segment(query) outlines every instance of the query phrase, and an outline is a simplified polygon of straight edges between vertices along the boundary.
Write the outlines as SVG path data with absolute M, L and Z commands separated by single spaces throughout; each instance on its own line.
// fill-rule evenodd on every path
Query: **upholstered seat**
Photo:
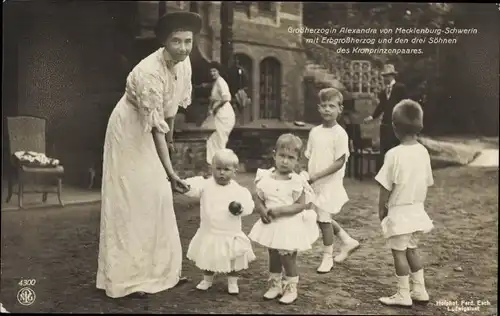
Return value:
M 46 119 L 30 116 L 18 116 L 16 117 L 7 117 L 7 129 L 9 144 L 9 151 L 11 155 L 11 167 L 8 174 L 8 195 L 6 201 L 8 203 L 14 193 L 18 193 L 18 200 L 19 208 L 23 208 L 23 199 L 24 193 L 42 193 L 42 201 L 46 202 L 48 193 L 57 193 L 58 199 L 61 206 L 64 206 L 61 195 L 62 193 L 62 178 L 64 174 L 64 167 L 60 165 L 49 167 L 32 166 L 21 164 L 19 159 L 13 154 L 20 151 L 31 151 L 42 154 L 46 153 Z M 42 191 L 25 191 L 25 183 L 28 177 L 35 177 L 35 175 L 40 175 L 53 178 L 57 180 L 57 184 L 53 190 L 49 190 L 52 186 L 42 186 Z M 17 175 L 18 188 L 17 192 L 13 192 L 14 179 Z

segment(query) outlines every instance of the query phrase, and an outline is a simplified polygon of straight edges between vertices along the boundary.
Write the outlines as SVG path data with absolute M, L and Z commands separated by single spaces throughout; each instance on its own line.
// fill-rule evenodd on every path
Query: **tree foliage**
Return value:
M 471 11 L 475 10 L 477 16 L 486 9 L 479 4 L 419 3 L 356 2 L 306 2 L 304 6 L 304 25 L 311 28 L 337 28 L 346 27 L 355 29 L 364 28 L 373 28 L 379 30 L 385 28 L 418 28 L 441 29 L 448 27 L 471 27 Z M 450 109 L 444 104 L 451 101 L 453 93 L 459 85 L 456 76 L 456 67 L 464 63 L 463 56 L 459 49 L 468 46 L 451 44 L 444 45 L 428 44 L 414 44 L 409 43 L 398 47 L 411 48 L 418 47 L 423 49 L 423 54 L 406 54 L 394 55 L 380 54 L 362 55 L 348 54 L 347 58 L 370 60 L 375 67 L 380 67 L 384 63 L 394 63 L 399 72 L 399 80 L 405 83 L 412 92 L 413 98 L 421 102 L 427 113 L 441 113 L 443 109 Z M 458 109 L 455 114 L 458 120 L 453 120 L 451 124 L 471 125 L 462 129 L 475 129 L 471 116 Z M 369 36 L 378 40 L 371 48 L 376 48 L 380 47 L 393 48 L 398 46 L 381 43 L 377 43 L 379 38 L 396 35 L 386 35 L 379 33 Z M 436 130 L 442 125 L 436 117 L 432 115 L 431 127 Z M 333 50 L 339 47 L 349 47 L 349 45 L 322 44 Z M 328 34 L 331 37 L 345 37 L 346 34 Z M 352 37 L 367 37 L 367 35 L 353 35 Z

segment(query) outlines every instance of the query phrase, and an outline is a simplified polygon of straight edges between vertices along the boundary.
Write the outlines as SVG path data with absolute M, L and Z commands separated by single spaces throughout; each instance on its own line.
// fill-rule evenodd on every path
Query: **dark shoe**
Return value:
M 178 287 L 183 285 L 189 282 L 190 280 L 186 277 L 180 277 L 179 281 L 178 282 L 174 287 Z
M 147 298 L 148 296 L 148 294 L 144 292 L 140 291 L 139 292 L 135 292 L 128 295 L 129 297 L 134 298 Z

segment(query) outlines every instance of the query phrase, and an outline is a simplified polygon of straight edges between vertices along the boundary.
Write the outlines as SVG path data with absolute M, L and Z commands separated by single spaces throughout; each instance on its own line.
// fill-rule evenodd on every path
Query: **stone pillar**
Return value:
M 233 2 L 229 1 L 222 1 L 220 8 L 220 14 L 221 28 L 220 32 L 221 44 L 221 63 L 223 67 L 226 71 L 229 70 L 232 63 L 233 55 L 233 26 L 234 6 Z
M 176 171 L 181 178 L 185 178 L 200 175 L 205 171 L 207 165 L 206 162 L 206 143 L 208 138 L 215 130 L 211 128 L 201 127 L 190 127 L 174 133 L 175 144 L 175 152 L 171 154 L 172 162 L 174 170 Z
M 137 34 L 139 38 L 148 38 L 154 36 L 154 29 L 158 20 L 160 13 L 160 1 L 142 1 L 137 3 L 137 9 L 138 21 L 139 29 Z

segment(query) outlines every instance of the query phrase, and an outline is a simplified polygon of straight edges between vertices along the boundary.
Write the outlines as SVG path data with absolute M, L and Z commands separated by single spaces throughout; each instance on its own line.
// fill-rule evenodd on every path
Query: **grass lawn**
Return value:
M 234 297 L 226 294 L 226 280 L 222 277 L 216 278 L 216 285 L 205 294 L 194 289 L 201 276 L 191 262 L 185 261 L 184 274 L 192 279 L 191 283 L 170 291 L 159 293 L 147 299 L 110 299 L 95 288 L 100 210 L 98 204 L 67 207 L 63 209 L 39 209 L 2 213 L 1 292 L 0 300 L 10 312 L 179 313 L 341 314 L 369 314 L 454 315 L 462 313 L 447 311 L 446 307 L 435 305 L 436 301 L 480 300 L 489 302 L 492 306 L 482 306 L 475 315 L 496 315 L 497 304 L 498 168 L 454 167 L 435 171 L 435 185 L 429 192 L 428 211 L 437 228 L 422 239 L 420 247 L 426 271 L 426 281 L 432 302 L 426 307 L 416 306 L 409 310 L 381 306 L 377 300 L 378 296 L 392 294 L 395 289 L 394 269 L 390 252 L 384 245 L 376 210 L 378 191 L 374 182 L 346 179 L 346 187 L 351 200 L 337 219 L 363 246 L 344 263 L 337 265 L 329 275 L 317 275 L 315 270 L 321 258 L 321 241 L 316 242 L 314 250 L 299 255 L 300 277 L 299 298 L 293 306 L 283 306 L 275 302 L 265 302 L 260 298 L 266 288 L 267 268 L 267 257 L 265 249 L 255 245 L 256 260 L 240 279 L 240 296 Z M 197 204 L 181 196 L 175 196 L 176 209 L 184 252 L 199 223 L 199 210 Z M 36 302 L 30 306 L 21 306 L 16 300 L 19 279 L 35 279 Z M 257 214 L 244 218 L 244 231 L 248 232 L 257 218 Z M 251 185 L 252 175 L 240 175 L 240 183 Z

